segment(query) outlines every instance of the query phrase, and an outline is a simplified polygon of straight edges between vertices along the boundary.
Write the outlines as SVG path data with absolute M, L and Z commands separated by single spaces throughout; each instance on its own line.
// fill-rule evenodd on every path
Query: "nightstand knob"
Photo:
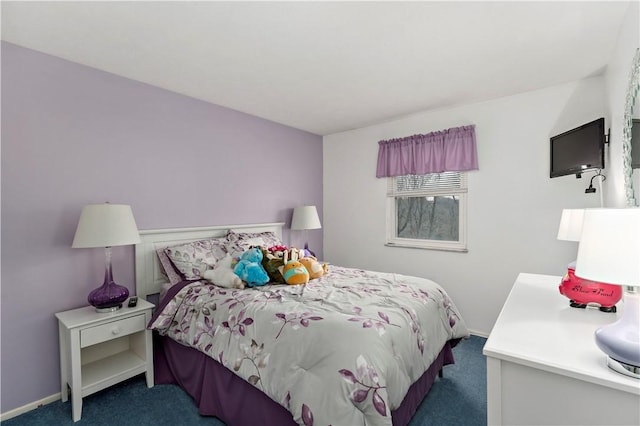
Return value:
M 112 334 L 115 335 L 119 334 L 120 332 L 120 328 L 118 327 L 114 327 L 112 330 Z

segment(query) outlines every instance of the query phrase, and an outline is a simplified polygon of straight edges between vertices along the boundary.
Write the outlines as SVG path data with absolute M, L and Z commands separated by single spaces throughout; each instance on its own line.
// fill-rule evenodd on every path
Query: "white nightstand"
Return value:
M 624 309 L 624 302 L 618 303 L 618 313 L 608 313 L 589 308 L 581 309 L 569 307 L 569 300 L 557 291 L 562 277 L 521 273 L 516 280 L 483 350 L 487 358 L 487 412 L 489 425 L 640 425 L 640 380 L 617 373 L 607 367 L 606 356 L 595 344 L 594 331 L 599 327 L 617 320 Z
M 68 400 L 68 385 L 71 391 L 73 419 L 75 423 L 81 418 L 82 408 L 82 398 L 127 379 L 142 373 L 146 373 L 147 387 L 153 387 L 154 380 L 151 331 L 145 328 L 151 318 L 153 305 L 140 297 L 136 307 L 128 308 L 126 300 L 122 308 L 115 312 L 99 313 L 91 306 L 54 314 L 59 322 L 60 363 L 61 373 L 61 396 L 63 403 Z

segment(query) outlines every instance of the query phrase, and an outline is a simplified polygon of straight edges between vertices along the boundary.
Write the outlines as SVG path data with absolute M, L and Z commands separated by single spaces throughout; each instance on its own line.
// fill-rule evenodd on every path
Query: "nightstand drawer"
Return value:
M 133 317 L 115 321 L 105 324 L 81 330 L 80 335 L 80 344 L 81 348 L 89 346 L 140 331 L 145 330 L 145 314 Z

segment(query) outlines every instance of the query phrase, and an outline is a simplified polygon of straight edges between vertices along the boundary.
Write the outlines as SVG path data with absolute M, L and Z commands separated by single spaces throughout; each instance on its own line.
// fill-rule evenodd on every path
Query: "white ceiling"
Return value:
M 538 2 L 460 2 L 362 2 L 17 2 L 1 1 L 3 40 L 142 82 L 321 135 L 362 127 L 419 112 L 501 97 L 601 74 L 611 56 L 629 2 Z

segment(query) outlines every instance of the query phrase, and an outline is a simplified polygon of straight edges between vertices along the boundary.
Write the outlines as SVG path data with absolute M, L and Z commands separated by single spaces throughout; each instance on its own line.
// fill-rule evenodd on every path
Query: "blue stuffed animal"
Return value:
M 269 277 L 261 262 L 262 262 L 263 256 L 262 251 L 257 247 L 252 247 L 241 255 L 240 259 L 234 270 L 235 274 L 250 287 L 264 285 L 269 282 Z

